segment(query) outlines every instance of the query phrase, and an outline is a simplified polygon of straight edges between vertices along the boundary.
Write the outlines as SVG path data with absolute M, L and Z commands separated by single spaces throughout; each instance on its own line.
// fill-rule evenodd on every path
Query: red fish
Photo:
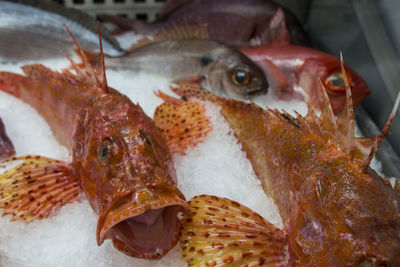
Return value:
M 23 162 L 0 175 L 0 207 L 4 209 L 3 214 L 12 214 L 12 220 L 30 221 L 47 217 L 62 206 L 77 199 L 83 191 L 94 211 L 99 214 L 96 234 L 98 246 L 110 238 L 117 249 L 130 256 L 151 259 L 159 258 L 169 251 L 178 241 L 178 213 L 185 210 L 188 206 L 184 196 L 176 186 L 176 176 L 170 153 L 164 137 L 153 121 L 147 117 L 139 105 L 134 104 L 126 97 L 107 85 L 104 67 L 104 59 L 101 52 L 101 64 L 94 70 L 89 64 L 83 52 L 74 39 L 79 51 L 83 66 L 78 65 L 70 59 L 76 75 L 68 71 L 54 72 L 41 65 L 30 65 L 22 67 L 25 76 L 0 71 L 0 89 L 9 93 L 31 105 L 45 118 L 59 142 L 68 148 L 72 156 L 72 162 L 64 162 L 40 156 L 32 155 L 11 158 L 5 162 Z M 181 105 L 188 111 L 201 114 L 196 105 Z M 185 123 L 180 121 L 168 128 L 190 127 L 193 122 Z M 190 139 L 193 131 L 181 131 L 179 138 Z M 165 115 L 180 116 L 180 109 Z M 174 151 L 182 151 L 184 147 L 175 145 Z M 158 109 L 166 111 L 167 106 L 163 105 Z M 158 123 L 162 123 L 165 118 L 160 118 Z
M 191 211 L 184 221 L 181 242 L 183 256 L 190 266 L 263 266 L 269 264 L 275 266 L 400 266 L 400 182 L 393 188 L 388 180 L 380 177 L 369 168 L 369 163 L 388 131 L 397 109 L 400 99 L 400 95 L 381 134 L 371 138 L 355 138 L 354 132 L 353 112 L 350 87 L 343 67 L 344 79 L 347 101 L 341 114 L 336 119 L 330 106 L 327 94 L 323 93 L 324 107 L 319 118 L 310 107 L 306 117 L 299 115 L 294 117 L 284 112 L 268 109 L 263 109 L 252 103 L 245 103 L 230 99 L 215 96 L 203 90 L 197 85 L 183 85 L 173 90 L 179 95 L 188 98 L 193 97 L 212 102 L 220 108 L 220 112 L 229 124 L 251 163 L 267 194 L 272 197 L 278 207 L 285 226 L 284 232 L 268 223 L 257 214 L 235 202 L 210 196 L 195 198 L 191 200 Z
M 271 91 L 275 93 L 278 98 L 285 100 L 298 99 L 306 101 L 313 108 L 317 110 L 321 110 L 323 106 L 323 95 L 320 89 L 320 84 L 319 79 L 323 82 L 333 110 L 335 114 L 339 114 L 346 102 L 346 95 L 344 81 L 341 70 L 341 66 L 340 59 L 329 54 L 310 48 L 300 46 L 288 45 L 272 45 L 268 46 L 260 46 L 241 50 L 245 54 L 263 69 L 270 84 Z M 354 105 L 358 105 L 370 92 L 369 88 L 362 77 L 349 67 L 345 65 L 352 92 L 353 101 Z
M 15 150 L 13 145 L 11 141 L 7 135 L 5 129 L 5 127 L 0 117 L 0 160 L 2 160 L 4 159 L 12 156 L 15 155 Z

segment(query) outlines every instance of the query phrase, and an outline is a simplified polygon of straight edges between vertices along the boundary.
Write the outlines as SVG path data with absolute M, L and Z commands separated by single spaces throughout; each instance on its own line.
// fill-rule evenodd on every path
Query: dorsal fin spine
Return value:
M 337 121 L 339 124 L 339 129 L 342 133 L 344 138 L 343 142 L 345 146 L 346 152 L 349 152 L 353 150 L 355 146 L 355 142 L 354 137 L 355 139 L 354 124 L 354 119 L 353 106 L 352 95 L 349 82 L 346 71 L 344 65 L 343 57 L 341 52 L 340 56 L 341 60 L 341 66 L 346 93 L 346 102 L 344 108 L 340 114 Z
M 323 99 L 323 106 L 322 111 L 320 116 L 321 122 L 321 131 L 327 130 L 335 134 L 335 137 L 337 137 L 337 125 L 334 114 L 332 108 L 330 104 L 329 98 L 327 94 L 327 91 L 324 85 L 320 79 L 320 83 L 323 93 L 322 91 Z M 309 109 L 313 109 L 310 106 Z
M 106 78 L 105 65 L 104 54 L 103 50 L 101 34 L 100 24 L 101 23 L 97 22 L 98 28 L 99 46 L 100 50 L 99 57 L 99 64 L 98 66 L 100 70 L 99 70 L 102 77 L 102 86 L 105 93 L 108 93 L 108 87 Z
M 387 121 L 384 126 L 381 133 L 380 134 L 376 136 L 374 145 L 372 147 L 369 154 L 367 159 L 364 164 L 365 171 L 368 167 L 372 159 L 376 152 L 379 148 L 382 143 L 383 139 L 389 134 L 389 128 L 393 121 L 398 109 L 400 100 L 400 92 L 399 92 L 396 99 L 394 106 L 389 116 Z
M 77 47 L 77 51 L 80 58 L 84 66 L 82 67 L 75 63 L 70 57 L 66 56 L 69 61 L 70 61 L 73 68 L 76 72 L 77 76 L 83 79 L 87 79 L 91 82 L 99 87 L 104 93 L 108 93 L 108 87 L 105 78 L 104 56 L 102 48 L 101 38 L 100 31 L 99 33 L 100 45 L 99 64 L 102 65 L 97 67 L 97 71 L 95 71 L 83 50 L 72 33 L 69 29 L 67 25 L 63 24 L 71 37 L 73 41 Z

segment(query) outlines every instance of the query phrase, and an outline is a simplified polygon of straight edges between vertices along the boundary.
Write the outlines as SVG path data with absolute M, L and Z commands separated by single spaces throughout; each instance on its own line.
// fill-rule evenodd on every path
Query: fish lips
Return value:
M 188 205 L 183 194 L 174 185 L 160 185 L 156 186 L 144 187 L 128 192 L 118 197 L 114 200 L 100 212 L 97 226 L 96 235 L 97 243 L 99 246 L 103 243 L 105 239 L 112 239 L 114 246 L 119 250 L 130 256 L 148 259 L 157 259 L 161 257 L 174 247 L 178 240 L 178 230 L 179 224 L 177 216 L 179 212 L 188 210 Z M 149 239 L 153 240 L 136 240 L 136 238 Z M 162 228 L 157 230 L 151 228 Z M 156 234 L 152 233 L 154 230 Z

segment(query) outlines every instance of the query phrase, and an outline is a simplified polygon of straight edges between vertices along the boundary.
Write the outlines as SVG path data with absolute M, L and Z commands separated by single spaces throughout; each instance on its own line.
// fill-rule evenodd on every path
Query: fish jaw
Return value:
M 101 245 L 105 239 L 111 239 L 115 247 L 122 252 L 130 256 L 149 259 L 159 259 L 169 251 L 177 242 L 179 237 L 178 234 L 179 221 L 178 214 L 184 211 L 189 207 L 182 193 L 172 185 L 161 185 L 152 187 L 145 187 L 125 194 L 116 199 L 101 211 L 98 220 L 96 235 L 98 245 Z

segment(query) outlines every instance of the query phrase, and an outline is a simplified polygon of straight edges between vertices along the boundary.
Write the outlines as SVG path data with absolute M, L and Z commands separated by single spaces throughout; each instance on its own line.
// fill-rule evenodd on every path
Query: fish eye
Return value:
M 344 74 L 340 71 L 341 72 L 335 72 L 328 76 L 328 77 L 324 82 L 325 87 L 332 93 L 341 93 L 345 91 L 345 83 L 343 75 Z M 351 77 L 349 73 L 347 71 L 347 77 L 349 81 L 349 84 L 351 81 Z
M 111 140 L 107 138 L 108 139 L 103 140 L 99 147 L 99 157 L 104 160 L 105 159 L 107 158 L 112 148 L 112 142 Z
M 250 81 L 250 76 L 248 72 L 241 70 L 236 70 L 232 76 L 232 80 L 234 84 L 240 86 L 247 85 Z

